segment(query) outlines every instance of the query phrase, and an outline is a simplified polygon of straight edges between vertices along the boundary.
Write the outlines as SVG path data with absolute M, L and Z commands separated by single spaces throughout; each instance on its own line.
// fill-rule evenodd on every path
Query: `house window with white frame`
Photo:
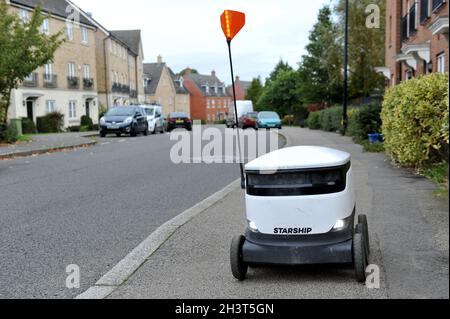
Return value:
M 71 62 L 69 62 L 68 65 L 68 78 L 70 78 L 71 79 L 75 77 L 75 64 Z
M 215 100 L 212 100 L 212 104 L 211 108 L 214 109 L 215 109 Z
M 211 100 L 207 99 L 207 109 L 210 109 L 211 104 L 210 106 L 210 101 Z
M 88 44 L 89 41 L 88 30 L 86 27 L 81 27 L 81 40 L 82 44 Z
M 53 76 L 52 64 L 50 63 L 44 65 L 44 80 L 51 83 Z
M 445 53 L 444 53 L 437 55 L 437 72 L 440 73 L 445 73 L 445 60 L 446 56 Z
M 73 25 L 71 22 L 67 22 L 66 25 L 66 36 L 69 41 L 73 41 L 74 34 L 74 30 Z
M 55 111 L 55 101 L 53 100 L 47 100 L 46 103 L 46 114 L 51 113 Z
M 28 10 L 22 9 L 21 8 L 20 15 L 21 19 L 23 23 L 28 23 L 29 21 L 29 14 Z
M 76 101 L 69 101 L 69 119 L 75 119 L 76 117 Z
M 41 28 L 41 32 L 46 35 L 49 35 L 50 31 L 49 33 L 49 19 L 47 18 L 45 18 L 42 23 Z
M 90 79 L 90 66 L 86 64 L 84 65 L 83 66 L 83 78 L 87 80 Z

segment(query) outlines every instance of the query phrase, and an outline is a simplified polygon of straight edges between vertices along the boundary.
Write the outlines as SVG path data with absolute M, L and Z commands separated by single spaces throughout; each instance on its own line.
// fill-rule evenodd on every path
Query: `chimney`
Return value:
M 216 77 L 216 71 L 214 70 L 211 71 L 211 76 L 214 77 Z
M 236 83 L 240 82 L 240 77 L 238 76 L 235 77 L 235 81 Z
M 190 75 L 192 72 L 191 68 L 189 67 L 188 67 L 184 70 L 184 74 L 186 75 Z
M 163 59 L 161 55 L 158 55 L 157 58 L 157 63 L 161 64 L 162 62 L 163 64 Z

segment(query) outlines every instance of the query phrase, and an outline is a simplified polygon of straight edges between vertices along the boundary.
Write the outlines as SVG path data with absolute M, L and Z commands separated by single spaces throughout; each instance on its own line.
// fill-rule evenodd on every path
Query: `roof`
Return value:
M 141 30 L 113 30 L 115 31 L 110 31 L 110 34 L 128 46 L 128 47 L 135 55 L 139 55 L 140 53 L 141 35 Z
M 150 81 L 147 81 L 147 90 L 148 94 L 155 94 L 161 78 L 162 72 L 166 64 L 164 63 L 145 63 L 144 66 L 144 75 L 148 77 Z
M 185 87 L 180 85 L 181 84 L 177 81 L 179 78 L 183 78 L 180 76 L 178 76 L 172 71 L 173 70 L 169 68 L 169 72 L 171 76 L 174 83 L 174 84 L 176 91 L 177 94 L 190 94 L 190 92 Z
M 40 3 L 43 11 L 63 18 L 68 18 L 72 14 L 71 10 L 66 11 L 67 7 L 71 5 L 68 1 L 64 0 L 10 0 L 11 4 L 23 6 L 33 9 Z M 93 23 L 82 14 L 78 17 L 80 17 L 80 23 L 90 26 L 96 27 Z
M 290 170 L 316 168 L 325 168 L 341 166 L 346 164 L 351 160 L 351 155 L 345 152 L 330 148 L 313 146 L 300 146 L 296 147 L 286 148 L 269 153 L 249 163 L 245 167 L 246 171 L 259 171 L 274 172 L 280 170 Z
M 203 95 L 206 96 L 210 96 L 227 97 L 229 96 L 226 89 L 224 82 L 221 82 L 219 78 L 217 76 L 213 75 L 209 75 L 193 74 L 192 73 L 188 75 L 199 89 L 200 90 L 201 90 Z M 212 90 L 209 90 L 209 93 L 205 93 L 202 89 L 205 85 L 209 87 L 213 87 L 217 86 L 225 88 L 223 93 L 216 93 Z

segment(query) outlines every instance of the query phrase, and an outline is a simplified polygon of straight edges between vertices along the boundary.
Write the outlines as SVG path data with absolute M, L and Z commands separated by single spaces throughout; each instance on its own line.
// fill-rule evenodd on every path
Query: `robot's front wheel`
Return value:
M 363 230 L 362 230 L 364 234 L 366 246 L 367 255 L 370 255 L 370 245 L 369 232 L 367 216 L 365 215 L 359 215 L 358 218 L 358 224 L 361 224 L 363 228 Z
M 233 276 L 240 281 L 245 280 L 247 273 L 248 269 L 248 265 L 243 261 L 243 246 L 246 240 L 244 236 L 235 236 L 232 241 L 230 252 L 230 256 L 231 268 Z
M 356 277 L 357 281 L 362 283 L 366 281 L 366 275 L 367 261 L 366 248 L 364 238 L 364 233 L 360 232 L 355 232 L 353 240 L 353 260 L 355 272 Z

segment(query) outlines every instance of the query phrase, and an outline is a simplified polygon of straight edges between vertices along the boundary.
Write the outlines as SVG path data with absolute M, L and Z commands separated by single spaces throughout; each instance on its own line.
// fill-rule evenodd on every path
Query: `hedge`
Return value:
M 22 118 L 22 130 L 23 134 L 35 134 L 36 132 L 36 126 L 32 120 L 28 118 Z
M 56 112 L 52 112 L 42 117 L 38 117 L 37 120 L 37 129 L 39 133 L 55 133 L 62 132 L 64 124 L 64 116 L 62 113 Z
M 382 131 L 385 139 L 385 148 L 397 163 L 406 166 L 420 169 L 439 162 L 448 161 L 449 141 L 449 75 L 435 73 L 404 82 L 388 91 L 384 99 L 381 116 L 383 121 Z
M 370 104 L 361 106 L 361 107 L 354 108 L 349 111 L 349 133 L 353 138 L 355 142 L 360 143 L 368 139 L 368 134 L 377 133 L 381 133 L 381 128 L 382 124 L 381 117 L 381 103 L 372 103 Z
M 83 115 L 80 120 L 80 127 L 87 127 L 87 130 L 93 130 L 94 126 L 93 124 L 93 120 L 88 116 L 87 115 Z

